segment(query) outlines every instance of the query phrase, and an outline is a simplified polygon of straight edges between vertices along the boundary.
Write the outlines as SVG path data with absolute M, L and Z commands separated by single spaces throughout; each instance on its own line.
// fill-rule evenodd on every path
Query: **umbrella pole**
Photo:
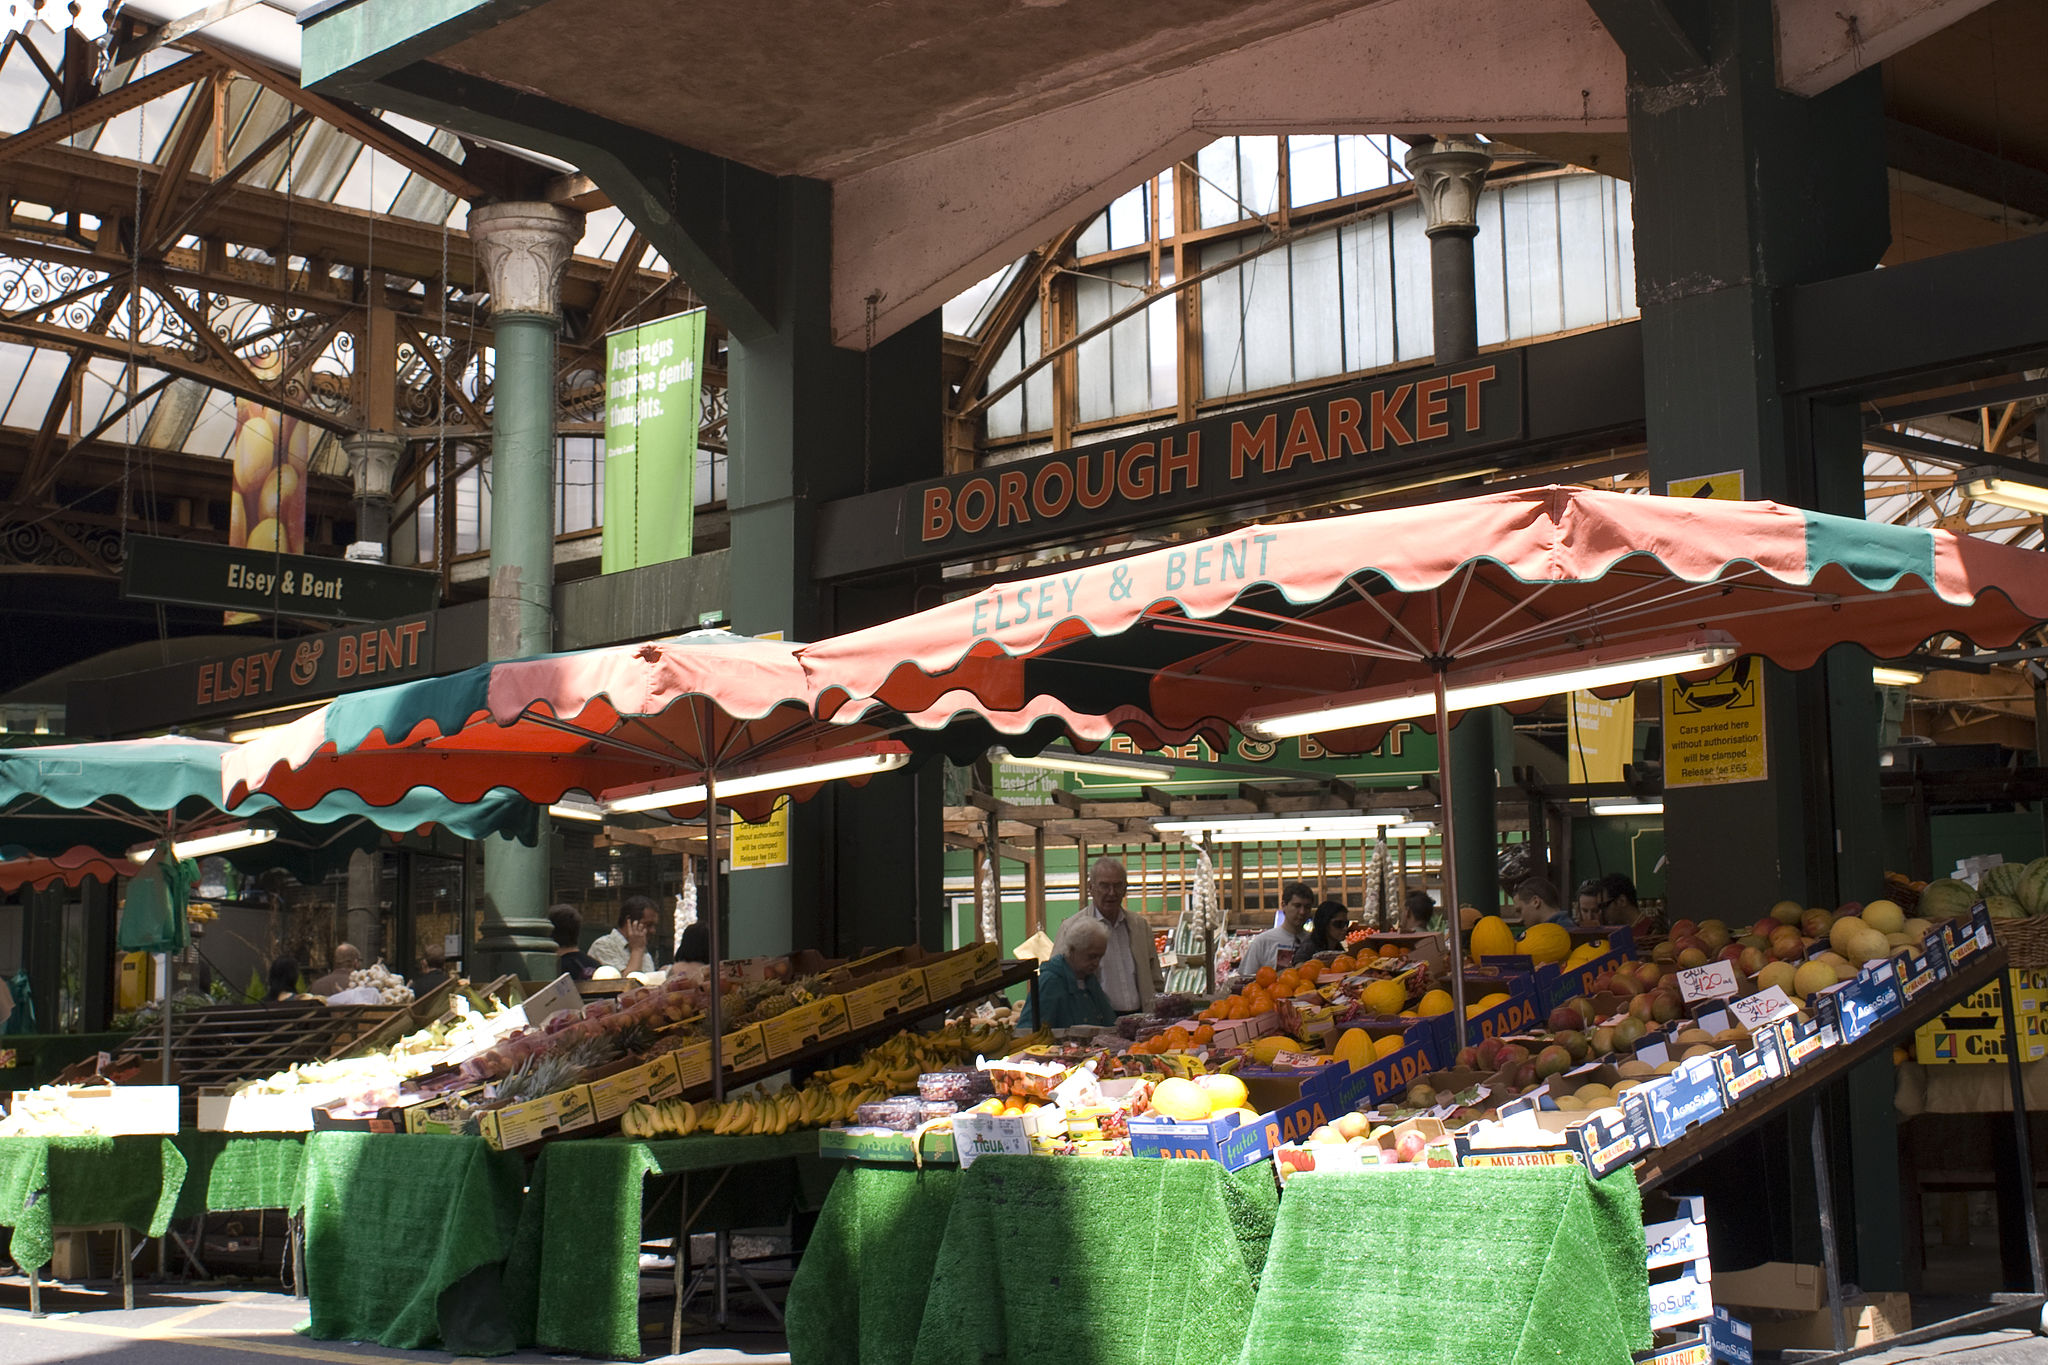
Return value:
M 724 1084 L 722 1063 L 722 946 L 720 928 L 719 860 L 717 847 L 719 814 L 714 776 L 707 770 L 705 778 L 708 873 L 706 902 L 708 908 L 707 939 L 710 962 L 710 998 L 708 1010 L 712 1099 L 717 1102 L 724 1099 Z
M 1440 665 L 1435 671 L 1434 690 L 1437 741 L 1439 752 L 1439 782 L 1441 849 L 1441 872 L 1450 954 L 1451 992 L 1457 1024 L 1456 1044 L 1461 1050 L 1464 1045 L 1466 999 L 1463 977 L 1464 945 L 1459 903 L 1457 896 L 1452 808 L 1452 785 L 1449 737 L 1450 729 L 1445 671 Z

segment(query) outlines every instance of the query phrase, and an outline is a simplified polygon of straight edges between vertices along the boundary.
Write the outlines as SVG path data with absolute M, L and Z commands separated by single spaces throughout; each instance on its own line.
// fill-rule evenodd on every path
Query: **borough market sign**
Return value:
M 1138 524 L 1199 506 L 1349 480 L 1518 441 L 1524 433 L 1522 354 L 1505 351 L 1461 364 L 1395 374 L 1100 443 L 988 468 L 913 488 L 904 531 L 905 546 L 914 553 L 973 548 L 984 540 L 1009 542 L 1093 526 Z

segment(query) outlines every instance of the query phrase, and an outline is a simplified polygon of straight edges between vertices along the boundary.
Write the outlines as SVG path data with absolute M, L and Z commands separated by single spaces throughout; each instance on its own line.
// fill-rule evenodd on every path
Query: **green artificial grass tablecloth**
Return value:
M 174 1141 L 189 1166 L 174 1215 L 181 1219 L 213 1212 L 223 1213 L 273 1209 L 295 1212 L 300 1206 L 300 1187 L 305 1141 L 303 1134 L 265 1135 L 189 1131 L 178 1134 Z
M 1577 1166 L 1494 1171 L 1466 1169 L 1306 1174 L 1289 1179 L 1272 1238 L 1272 1250 L 1242 1351 L 1244 1365 L 1291 1359 L 1378 1365 L 1526 1365 L 1530 1362 L 1627 1365 L 1631 1352 L 1650 1345 L 1648 1294 L 1640 1199 L 1633 1173 L 1623 1170 L 1596 1184 Z
M 311 1315 L 308 1334 L 319 1339 L 372 1341 L 390 1348 L 415 1349 L 437 1343 L 457 1355 L 503 1354 L 513 1349 L 512 1326 L 498 1295 L 497 1274 L 510 1253 L 521 1210 L 524 1161 L 517 1153 L 496 1153 L 481 1138 L 315 1131 L 304 1144 L 305 1268 Z
M 852 1359 L 867 1365 L 909 1365 L 924 1312 L 934 1266 L 962 1173 L 952 1165 L 913 1170 L 846 1163 L 834 1182 L 786 1297 L 786 1330 L 791 1359 L 797 1365 L 820 1365 Z
M 1218 1365 L 1238 1359 L 1270 1239 L 1277 1199 L 1270 1163 L 1260 1162 L 1233 1174 L 1214 1162 L 1133 1158 L 1069 1159 L 1034 1156 L 987 1156 L 961 1174 L 937 1254 L 911 1360 L 916 1365 L 1006 1362 L 1010 1365 Z M 899 1274 L 895 1258 L 882 1247 L 861 1247 L 879 1274 Z
M 793 1160 L 817 1154 L 815 1130 L 768 1136 L 706 1136 L 646 1141 L 609 1137 L 548 1143 L 535 1164 L 505 1280 L 505 1296 L 519 1341 L 614 1358 L 640 1355 L 639 1248 L 642 1236 L 643 1185 L 647 1178 L 704 1173 L 681 1193 L 693 1209 L 704 1200 L 720 1170 L 732 1170 L 714 1203 L 693 1224 L 694 1231 L 778 1223 L 796 1206 L 800 1188 Z M 651 1235 L 673 1236 L 682 1213 L 672 1204 Z
M 153 1238 L 166 1232 L 186 1173 L 186 1162 L 170 1138 L 156 1136 L 116 1137 L 0 1137 L 0 1223 L 13 1228 L 9 1255 L 22 1270 L 39 1269 L 49 1264 L 54 1250 L 54 1229 L 119 1223 Z

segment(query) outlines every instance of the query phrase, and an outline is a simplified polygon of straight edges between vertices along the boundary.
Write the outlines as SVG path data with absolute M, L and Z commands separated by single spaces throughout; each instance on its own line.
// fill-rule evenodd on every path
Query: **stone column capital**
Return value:
M 1493 158 L 1489 149 L 1474 137 L 1455 135 L 1412 146 L 1403 161 L 1415 183 L 1417 196 L 1426 214 L 1426 231 L 1429 236 L 1455 235 L 1469 237 L 1477 233 L 1477 205 Z
M 509 202 L 476 207 L 470 211 L 467 225 L 491 289 L 491 316 L 523 315 L 556 321 L 560 315 L 559 283 L 564 269 L 585 228 L 583 214 L 543 202 Z
M 363 431 L 343 436 L 340 441 L 353 482 L 353 491 L 356 498 L 376 497 L 387 498 L 391 496 L 395 472 L 407 445 L 406 439 L 395 433 L 379 431 Z

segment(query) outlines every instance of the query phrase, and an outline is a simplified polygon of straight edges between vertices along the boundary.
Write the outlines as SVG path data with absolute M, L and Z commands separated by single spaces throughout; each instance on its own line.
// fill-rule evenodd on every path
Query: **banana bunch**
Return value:
M 882 1084 L 892 1087 L 889 1093 L 903 1093 L 915 1087 L 918 1075 L 959 1065 L 985 1055 L 1008 1056 L 1023 1049 L 1051 1042 L 1051 1033 L 1045 1029 L 1022 1040 L 1003 1027 L 978 1028 L 964 1023 L 956 1023 L 927 1034 L 899 1033 L 870 1049 L 858 1062 L 820 1072 L 813 1079 L 843 1089 Z
M 630 1105 L 621 1117 L 621 1135 L 634 1139 L 681 1137 L 697 1133 L 769 1135 L 852 1120 L 860 1104 L 886 1099 L 888 1092 L 880 1086 L 840 1090 L 814 1085 L 799 1089 L 786 1089 L 770 1095 L 752 1093 L 720 1102 L 669 1099 L 657 1102 L 640 1101 Z

